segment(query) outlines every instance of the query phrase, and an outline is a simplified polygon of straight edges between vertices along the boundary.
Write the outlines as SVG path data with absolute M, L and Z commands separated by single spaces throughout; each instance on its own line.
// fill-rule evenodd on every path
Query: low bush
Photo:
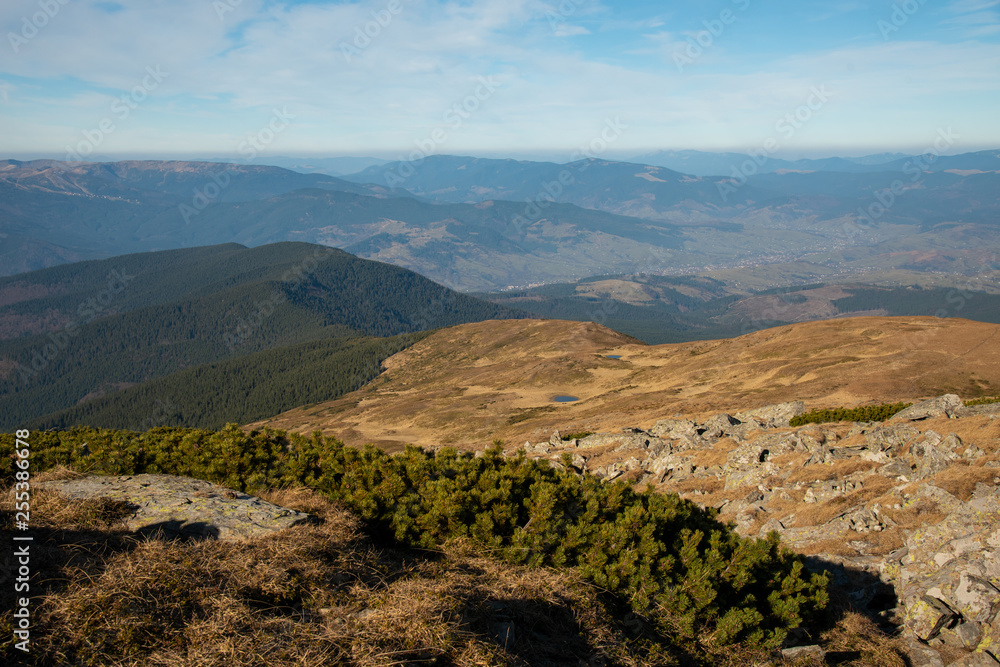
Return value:
M 843 421 L 868 422 L 884 421 L 913 404 L 900 402 L 899 403 L 885 404 L 855 408 L 843 408 L 816 410 L 794 417 L 788 422 L 791 427 L 801 426 L 810 423 L 823 423 Z
M 319 490 L 342 503 L 366 522 L 370 533 L 406 546 L 435 549 L 455 540 L 471 540 L 487 552 L 515 564 L 573 568 L 593 584 L 623 600 L 684 651 L 698 645 L 708 654 L 733 644 L 768 649 L 779 647 L 788 633 L 822 609 L 827 601 L 827 577 L 805 571 L 804 560 L 781 546 L 775 533 L 764 539 L 744 539 L 715 519 L 715 513 L 673 495 L 635 491 L 623 482 L 605 483 L 592 476 L 575 474 L 569 464 L 560 468 L 526 458 L 523 451 L 506 457 L 498 443 L 478 456 L 446 448 L 434 453 L 411 447 L 393 457 L 373 447 L 354 449 L 315 433 L 312 438 L 268 430 L 245 433 L 233 424 L 220 431 L 162 428 L 143 433 L 82 428 L 30 435 L 32 470 L 37 472 L 56 465 L 109 474 L 169 473 L 204 479 L 249 492 L 303 485 Z M 2 435 L 0 441 L 0 474 L 11 480 L 13 436 Z

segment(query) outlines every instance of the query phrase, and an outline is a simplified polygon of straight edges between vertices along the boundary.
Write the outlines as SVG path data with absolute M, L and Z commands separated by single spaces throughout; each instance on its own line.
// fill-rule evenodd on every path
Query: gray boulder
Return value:
M 180 476 L 156 474 L 143 474 L 131 476 L 113 476 L 89 475 L 73 479 L 57 480 L 37 483 L 37 487 L 59 493 L 71 499 L 109 498 L 127 502 L 133 514 L 125 519 L 126 528 L 139 534 L 201 539 L 237 540 L 270 534 L 290 527 L 315 521 L 311 515 L 278 506 L 255 497 L 208 482 Z
M 957 395 L 947 394 L 940 397 L 914 404 L 893 416 L 889 421 L 917 421 L 929 418 L 942 416 L 957 417 L 966 410 L 962 401 Z
M 756 422 L 760 428 L 766 428 L 787 427 L 791 418 L 805 413 L 805 405 L 803 400 L 770 405 L 735 414 L 735 418 L 742 422 Z

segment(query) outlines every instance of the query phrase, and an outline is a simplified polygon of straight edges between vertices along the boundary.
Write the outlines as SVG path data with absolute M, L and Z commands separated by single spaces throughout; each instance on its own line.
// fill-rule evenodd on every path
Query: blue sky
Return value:
M 415 151 L 457 154 L 572 156 L 582 150 L 620 157 L 661 149 L 750 150 L 776 146 L 780 156 L 856 155 L 887 150 L 914 152 L 929 148 L 942 129 L 958 136 L 953 153 L 1000 146 L 1000 0 L 831 2 L 743 0 L 667 2 L 492 0 L 380 0 L 355 2 L 235 0 L 6 0 L 0 8 L 0 156 L 234 156 L 257 161 L 268 154 L 369 155 L 397 159 Z

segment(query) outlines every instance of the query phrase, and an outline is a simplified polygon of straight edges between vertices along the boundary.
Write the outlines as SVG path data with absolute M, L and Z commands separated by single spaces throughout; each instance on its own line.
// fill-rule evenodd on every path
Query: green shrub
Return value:
M 823 423 L 843 421 L 867 422 L 882 421 L 888 419 L 905 408 L 910 407 L 913 403 L 900 403 L 884 404 L 854 408 L 845 408 L 814 410 L 792 418 L 788 423 L 792 428 L 810 423 Z
M 972 399 L 964 401 L 964 405 L 968 407 L 979 405 L 984 405 L 989 404 L 996 403 L 1000 402 L 1000 396 L 994 396 L 992 397 L 981 397 L 976 399 Z
M 445 448 L 434 454 L 412 446 L 393 457 L 373 447 L 350 448 L 335 440 L 267 430 L 246 433 L 232 424 L 219 431 L 161 428 L 142 433 L 84 428 L 30 434 L 32 470 L 36 473 L 61 463 L 77 470 L 116 474 L 165 473 L 192 476 L 253 493 L 269 487 L 304 485 L 323 491 L 365 519 L 372 533 L 408 546 L 433 549 L 456 538 L 470 538 L 495 555 L 518 564 L 575 568 L 595 585 L 623 599 L 680 647 L 700 643 L 707 650 L 736 643 L 765 648 L 779 647 L 789 630 L 798 626 L 827 604 L 827 576 L 806 573 L 803 559 L 780 546 L 776 532 L 763 539 L 743 539 L 715 518 L 715 513 L 673 495 L 636 491 L 623 482 L 608 483 L 526 458 L 523 451 L 507 458 L 498 443 L 478 456 Z M 11 480 L 13 435 L 0 435 L 0 473 Z

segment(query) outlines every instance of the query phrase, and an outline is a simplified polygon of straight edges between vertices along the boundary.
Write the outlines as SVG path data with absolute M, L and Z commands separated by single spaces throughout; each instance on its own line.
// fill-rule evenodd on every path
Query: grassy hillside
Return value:
M 392 336 L 473 321 L 524 316 L 517 311 L 456 293 L 402 268 L 361 259 L 332 248 L 306 244 L 284 243 L 250 249 L 234 245 L 131 256 L 43 270 L 7 279 L 0 287 L 9 304 L 0 313 L 11 334 L 40 329 L 46 332 L 0 341 L 0 427 L 11 427 L 99 396 L 183 370 L 285 346 L 355 336 Z

